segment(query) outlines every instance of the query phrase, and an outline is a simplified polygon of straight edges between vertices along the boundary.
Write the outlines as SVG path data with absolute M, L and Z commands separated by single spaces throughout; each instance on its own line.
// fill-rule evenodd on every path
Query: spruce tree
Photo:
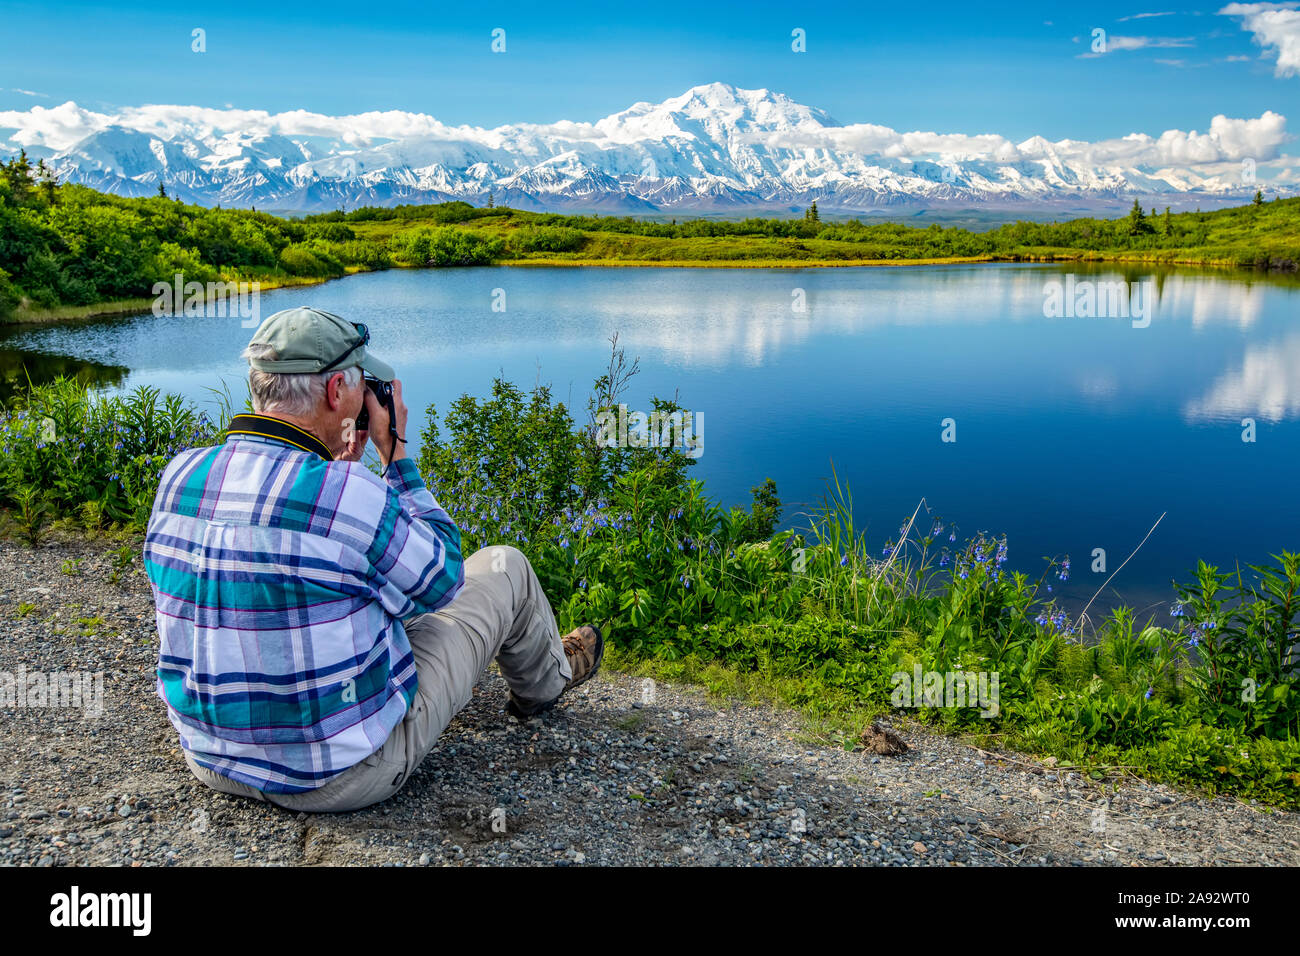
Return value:
M 54 172 L 42 159 L 38 163 L 37 177 L 39 190 L 47 205 L 53 206 L 57 200 L 55 189 L 56 179 Z
M 1130 232 L 1133 234 L 1139 234 L 1151 232 L 1152 228 L 1141 206 L 1139 201 L 1135 199 L 1134 203 L 1129 215 L 1129 220 Z

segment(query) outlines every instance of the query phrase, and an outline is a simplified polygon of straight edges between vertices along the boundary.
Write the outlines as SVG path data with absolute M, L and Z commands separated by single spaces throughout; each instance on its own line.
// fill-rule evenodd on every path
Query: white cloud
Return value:
M 1079 54 L 1077 58 L 1095 58 L 1116 52 L 1146 49 L 1182 48 L 1193 47 L 1195 42 L 1193 37 L 1167 37 L 1133 36 L 1110 34 L 1105 37 L 1105 47 L 1103 52 L 1088 52 Z
M 45 146 L 57 151 L 67 149 L 94 132 L 112 124 L 113 117 L 82 109 L 71 100 L 57 107 L 51 108 L 36 106 L 27 111 L 0 111 L 0 128 L 9 128 L 17 131 L 9 137 L 11 141 L 21 146 Z
M 1278 157 L 1282 144 L 1288 140 L 1285 117 L 1269 110 L 1256 119 L 1233 119 L 1220 114 L 1212 118 L 1208 132 L 1167 130 L 1156 137 L 1136 132 L 1120 138 L 1094 142 L 1063 140 L 1054 143 L 1036 137 L 1018 144 L 998 135 L 943 134 L 918 131 L 901 133 L 887 127 L 863 123 L 831 129 L 792 131 L 780 134 L 754 134 L 753 139 L 769 146 L 831 148 L 890 158 L 906 158 L 938 155 L 957 160 L 992 160 L 1006 163 L 1055 157 L 1065 160 L 1079 160 L 1094 166 L 1137 166 L 1202 165 L 1238 161 L 1247 157 L 1261 163 Z
M 1169 16 L 1174 14 L 1171 12 L 1153 12 L 1151 13 L 1141 13 L 1119 18 L 1118 22 L 1126 22 L 1132 20 Z
M 470 139 L 486 142 L 493 138 L 492 132 L 472 127 L 449 127 L 430 116 L 399 111 L 370 112 L 345 116 L 332 116 L 300 110 L 274 114 L 259 110 L 223 109 L 173 105 L 149 105 L 125 108 L 114 115 L 94 113 L 69 101 L 55 108 L 34 107 L 27 111 L 0 111 L 0 128 L 18 129 L 12 140 L 25 145 L 42 145 L 57 151 L 67 150 L 92 133 L 111 125 L 156 136 L 164 140 L 182 136 L 205 140 L 235 135 L 245 140 L 256 140 L 270 135 L 334 137 L 359 146 L 388 140 L 415 137 Z
M 1232 420 L 1245 415 L 1275 423 L 1300 417 L 1300 336 L 1293 335 L 1283 340 L 1247 348 L 1238 368 L 1223 373 L 1202 397 L 1188 402 L 1184 408 L 1184 416 L 1191 421 Z
M 467 126 L 449 126 L 428 115 L 393 110 L 334 116 L 298 110 L 272 114 L 266 111 L 155 104 L 122 109 L 111 115 L 87 110 L 70 101 L 59 106 L 0 111 L 0 133 L 17 146 L 40 146 L 57 153 L 71 150 L 86 137 L 112 126 L 143 133 L 162 141 L 181 139 L 204 144 L 213 155 L 238 155 L 243 147 L 276 135 L 298 140 L 318 136 L 357 151 L 391 142 L 529 150 L 543 138 L 604 150 L 636 143 L 659 144 L 669 137 L 689 135 L 662 109 L 635 115 L 621 114 L 592 123 L 565 120 L 547 124 L 518 124 L 491 129 Z M 999 134 L 898 130 L 870 123 L 827 128 L 810 124 L 748 130 L 739 138 L 766 148 L 822 149 L 902 161 L 934 159 L 940 162 L 990 162 L 1008 166 L 1029 161 L 1084 163 L 1092 167 L 1203 167 L 1201 175 L 1231 174 L 1226 165 L 1248 158 L 1260 163 L 1282 158 L 1282 147 L 1289 139 L 1285 117 L 1269 110 L 1256 118 L 1213 117 L 1206 132 L 1171 129 L 1155 135 L 1135 132 L 1118 138 L 1091 142 L 1067 139 L 1051 142 L 1038 136 L 1016 143 Z
M 1287 77 L 1300 74 L 1300 8 L 1300 2 L 1276 3 L 1232 3 L 1218 11 L 1220 15 L 1240 17 L 1242 29 L 1252 33 L 1255 42 L 1263 48 L 1266 55 L 1276 56 L 1275 77 Z

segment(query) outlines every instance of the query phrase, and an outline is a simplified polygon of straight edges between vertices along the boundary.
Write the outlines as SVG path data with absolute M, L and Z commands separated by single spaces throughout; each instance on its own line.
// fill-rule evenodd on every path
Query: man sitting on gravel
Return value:
M 144 554 L 161 638 L 157 685 L 192 772 L 209 787 L 302 811 L 346 811 L 390 798 L 413 772 L 456 712 L 467 704 L 479 675 L 495 659 L 510 690 L 509 711 L 523 720 L 552 706 L 560 694 L 595 675 L 604 651 L 599 629 L 585 625 L 561 639 L 553 612 L 526 557 L 512 546 L 488 546 L 462 562 L 460 530 L 430 493 L 404 447 L 408 412 L 392 368 L 367 352 L 368 330 L 329 313 L 302 307 L 276 313 L 261 324 L 246 351 L 254 413 L 234 416 L 222 445 L 187 450 L 167 464 L 148 525 Z M 363 382 L 362 370 L 392 385 L 397 440 L 390 438 L 388 409 Z M 386 479 L 359 463 L 372 432 Z M 363 407 L 369 412 L 369 432 L 353 429 Z

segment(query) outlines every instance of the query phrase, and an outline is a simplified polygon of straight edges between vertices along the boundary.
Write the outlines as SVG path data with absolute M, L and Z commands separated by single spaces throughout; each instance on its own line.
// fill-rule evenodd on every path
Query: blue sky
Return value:
M 968 3 L 861 4 L 752 3 L 730 6 L 700 3 L 610 4 L 262 3 L 141 3 L 126 11 L 112 4 L 6 3 L 0 46 L 0 110 L 56 105 L 69 99 L 94 110 L 156 103 L 280 110 L 301 109 L 337 115 L 382 108 L 430 113 L 443 122 L 491 127 L 508 122 L 592 121 L 644 99 L 656 103 L 701 83 L 720 81 L 746 88 L 766 87 L 828 112 L 842 123 L 874 123 L 896 128 L 1094 140 L 1134 132 L 1205 128 L 1212 116 L 1255 117 L 1270 109 L 1296 121 L 1300 76 L 1276 76 L 1276 56 L 1265 57 L 1239 17 L 1219 15 L 1222 2 L 1194 8 L 1126 3 L 1063 8 L 1037 3 L 974 6 Z M 1139 47 L 1085 58 L 1096 27 Z M 492 28 L 506 29 L 507 53 L 489 52 Z M 791 53 L 791 29 L 806 29 L 808 53 Z M 206 30 L 207 53 L 191 52 L 191 29 Z

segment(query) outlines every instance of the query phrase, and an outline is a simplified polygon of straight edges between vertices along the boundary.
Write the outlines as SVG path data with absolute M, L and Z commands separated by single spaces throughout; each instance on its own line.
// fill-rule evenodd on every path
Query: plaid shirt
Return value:
M 271 794 L 311 791 L 375 752 L 405 715 L 418 684 L 415 664 L 401 618 L 442 608 L 456 596 L 464 581 L 459 529 L 431 495 L 410 459 L 394 462 L 385 481 L 361 464 L 330 460 L 274 437 L 232 433 L 221 446 L 189 449 L 170 461 L 162 477 L 148 526 L 144 554 L 161 641 L 156 688 L 185 749 L 199 765 Z

